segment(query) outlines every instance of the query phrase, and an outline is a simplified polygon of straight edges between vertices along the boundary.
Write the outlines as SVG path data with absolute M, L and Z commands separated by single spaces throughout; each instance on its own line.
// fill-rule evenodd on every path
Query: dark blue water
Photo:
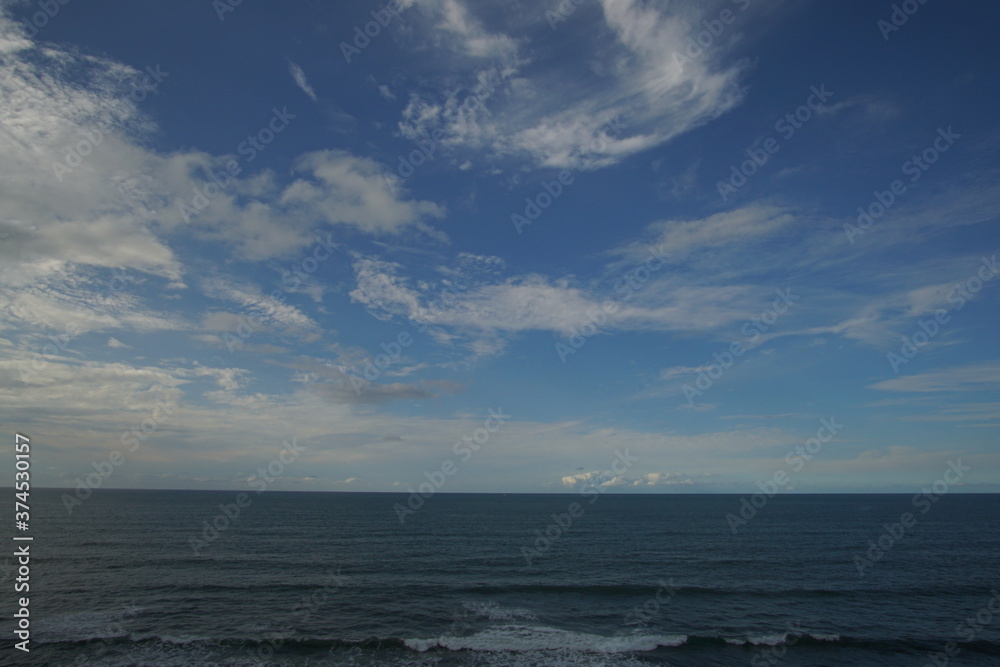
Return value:
M 739 511 L 739 496 L 601 496 L 593 503 L 574 495 L 435 495 L 401 525 L 392 505 L 406 502 L 405 494 L 253 494 L 236 519 L 222 519 L 219 506 L 235 502 L 236 492 L 100 491 L 67 515 L 58 491 L 32 492 L 31 653 L 12 648 L 12 559 L 4 559 L 5 609 L 0 664 L 198 665 L 925 665 L 933 654 L 950 665 L 1000 665 L 1000 584 L 1000 496 L 947 494 L 923 514 L 903 495 L 775 496 L 734 535 L 725 516 Z M 857 561 L 906 511 L 917 523 L 881 538 L 887 550 L 860 573 Z M 567 513 L 573 501 L 584 511 L 564 530 L 550 515 Z M 553 537 L 544 553 L 524 555 L 547 530 Z M 204 521 L 214 521 L 223 529 L 209 543 Z

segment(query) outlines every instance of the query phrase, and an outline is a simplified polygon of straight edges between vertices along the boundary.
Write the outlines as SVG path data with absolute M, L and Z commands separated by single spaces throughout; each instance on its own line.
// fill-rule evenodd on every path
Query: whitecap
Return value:
M 653 650 L 661 646 L 679 646 L 687 641 L 686 635 L 640 635 L 606 636 L 570 631 L 544 626 L 510 624 L 488 628 L 466 637 L 444 636 L 433 639 L 411 639 L 403 640 L 408 648 L 422 652 L 437 647 L 456 651 L 460 650 L 496 652 L 502 651 L 519 652 L 550 651 L 569 649 L 582 652 L 611 654 Z

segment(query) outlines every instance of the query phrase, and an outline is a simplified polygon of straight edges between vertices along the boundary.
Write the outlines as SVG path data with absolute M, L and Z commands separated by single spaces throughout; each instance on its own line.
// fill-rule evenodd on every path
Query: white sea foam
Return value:
M 566 650 L 541 654 L 487 653 L 477 654 L 475 662 L 476 667 L 648 667 L 648 663 L 643 662 L 633 656 L 625 654 L 587 654 L 577 651 Z
M 746 637 L 729 637 L 724 639 L 728 644 L 735 645 L 744 645 L 748 644 L 758 646 L 776 646 L 782 644 L 797 642 L 797 635 L 791 639 L 788 633 L 774 633 L 776 634 L 754 635 Z M 821 641 L 835 642 L 840 641 L 840 636 L 836 634 L 812 633 L 807 633 L 808 636 Z
M 570 631 L 544 626 L 510 624 L 488 628 L 467 637 L 444 636 L 427 639 L 409 639 L 404 642 L 410 649 L 422 652 L 437 647 L 453 650 L 526 652 L 563 650 L 568 649 L 580 652 L 610 654 L 652 650 L 660 646 L 679 646 L 688 639 L 683 635 L 644 635 L 604 636 Z

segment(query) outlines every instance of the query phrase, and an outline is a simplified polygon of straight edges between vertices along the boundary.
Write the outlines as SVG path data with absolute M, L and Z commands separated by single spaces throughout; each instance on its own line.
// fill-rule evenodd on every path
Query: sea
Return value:
M 444 494 L 412 499 L 408 494 L 96 490 L 82 501 L 70 490 L 42 489 L 31 493 L 29 593 L 13 593 L 18 571 L 13 540 L 1 562 L 4 593 L 0 659 L 2 665 L 248 665 L 454 666 L 786 665 L 1000 665 L 1000 495 L 806 495 Z M 13 613 L 19 596 L 28 596 L 29 653 L 17 649 Z

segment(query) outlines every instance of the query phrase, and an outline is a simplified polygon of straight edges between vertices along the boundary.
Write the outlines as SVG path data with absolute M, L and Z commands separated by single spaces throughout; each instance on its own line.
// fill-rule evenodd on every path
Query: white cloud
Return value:
M 429 232 L 423 222 L 425 218 L 442 218 L 446 209 L 429 201 L 407 201 L 399 199 L 384 177 L 382 169 L 374 160 L 357 157 L 343 151 L 328 150 L 305 154 L 296 161 L 296 170 L 314 175 L 315 181 L 296 180 L 283 191 L 279 199 L 282 204 L 304 207 L 330 224 L 351 224 L 368 233 L 393 233 L 410 224 Z
M 857 110 L 869 124 L 880 124 L 897 118 L 902 110 L 890 100 L 872 95 L 858 95 L 833 104 L 826 104 L 819 106 L 816 110 L 817 115 L 832 116 L 848 110 Z
M 561 482 L 564 487 L 576 487 L 581 485 L 605 488 L 647 488 L 667 486 L 691 486 L 695 484 L 695 480 L 687 474 L 676 472 L 656 472 L 638 476 L 608 475 L 608 471 L 593 471 L 584 473 L 579 473 L 562 477 Z
M 4 119 L 4 132 L 0 133 L 0 170 L 5 176 L 0 183 L 0 232 L 5 236 L 0 248 L 0 282 L 23 284 L 48 275 L 65 273 L 71 263 L 110 268 L 128 267 L 179 282 L 182 268 L 170 249 L 145 221 L 123 192 L 131 174 L 146 172 L 147 154 L 134 143 L 152 128 L 129 96 L 129 82 L 140 75 L 130 67 L 95 57 L 39 48 L 23 48 L 7 54 L 5 66 L 0 69 L 0 114 Z M 13 29 L 6 18 L 0 17 L 0 25 L 10 33 Z
M 786 209 L 756 204 L 752 204 L 745 207 L 712 215 L 703 219 L 680 221 L 665 221 L 653 223 L 647 227 L 647 233 L 653 237 L 646 247 L 628 249 L 632 255 L 644 253 L 647 247 L 656 247 L 661 254 L 669 254 L 678 261 L 692 253 L 711 250 L 726 246 L 736 246 L 745 249 L 748 243 L 760 242 L 773 236 L 795 222 L 796 216 Z
M 305 74 L 300 66 L 289 60 L 289 70 L 297 86 L 309 97 L 314 101 L 317 101 L 317 96 L 314 90 L 309 84 L 306 78 Z
M 478 58 L 508 58 L 513 56 L 517 48 L 515 40 L 506 35 L 491 33 L 484 29 L 481 23 L 471 16 L 467 8 L 458 0 L 423 0 L 418 3 L 421 8 L 431 16 L 435 24 L 434 38 L 444 46 L 460 54 Z
M 123 363 L 81 362 L 73 358 L 52 356 L 46 369 L 25 383 L 17 382 L 17 361 L 9 356 L 11 349 L 0 345 L 0 405 L 38 440 L 50 442 L 62 464 L 61 478 L 43 470 L 39 481 L 72 486 L 75 476 L 92 469 L 90 462 L 105 459 L 113 449 L 122 449 L 120 434 L 150 418 L 160 401 L 170 412 L 108 482 L 108 486 L 226 486 L 218 479 L 231 479 L 235 489 L 242 482 L 233 470 L 253 470 L 275 457 L 283 441 L 293 437 L 305 448 L 298 473 L 322 480 L 363 479 L 373 490 L 390 490 L 402 471 L 413 471 L 403 486 L 422 480 L 419 471 L 436 469 L 459 437 L 481 427 L 486 411 L 440 418 L 394 414 L 373 409 L 377 401 L 336 401 L 303 382 L 300 392 L 270 394 L 259 392 L 255 379 L 246 369 L 172 364 L 140 366 Z M 620 491 L 707 489 L 732 490 L 733 479 L 769 475 L 779 463 L 749 455 L 786 451 L 809 435 L 772 428 L 740 429 L 687 436 L 622 429 L 596 428 L 581 422 L 534 422 L 514 414 L 476 455 L 476 465 L 467 468 L 454 490 L 472 491 L 498 479 L 513 480 L 516 490 L 567 489 L 559 480 L 565 475 L 573 487 L 583 479 Z M 639 461 L 621 476 L 599 472 L 613 461 L 615 451 L 628 449 Z M 871 470 L 880 464 L 871 458 L 837 459 L 841 470 Z M 913 458 L 891 457 L 885 468 L 914 466 Z M 384 393 L 404 398 L 414 390 L 389 384 Z M 944 460 L 938 452 L 927 452 L 919 466 Z M 579 476 L 564 474 L 569 465 L 589 464 Z M 688 469 L 713 473 L 679 473 L 673 465 L 682 459 Z M 405 432 L 405 439 L 386 436 Z M 320 489 L 337 483 L 321 481 Z M 425 389 L 450 390 L 428 384 Z
M 31 285 L 0 285 L 0 312 L 5 313 L 0 319 L 0 325 L 25 330 L 53 330 L 80 335 L 87 332 L 117 329 L 145 332 L 160 330 L 183 330 L 188 326 L 179 316 L 154 310 L 146 306 L 136 292 L 137 282 L 125 272 L 106 280 L 99 272 L 75 267 L 67 267 L 36 279 Z
M 720 67 L 714 58 L 700 58 L 680 65 L 673 55 L 686 49 L 688 37 L 701 29 L 700 16 L 685 16 L 672 5 L 662 9 L 634 0 L 603 0 L 602 5 L 605 22 L 603 29 L 615 41 L 598 54 L 586 54 L 576 59 L 536 57 L 540 43 L 526 44 L 484 29 L 469 17 L 469 10 L 455 0 L 437 0 L 423 4 L 440 17 L 435 30 L 453 37 L 456 50 L 477 58 L 451 63 L 443 96 L 435 92 L 433 101 L 414 95 L 403 114 L 400 130 L 408 139 L 438 131 L 443 135 L 441 145 L 459 149 L 486 149 L 494 157 L 516 155 L 529 157 L 538 165 L 563 168 L 573 166 L 590 169 L 611 165 L 630 155 L 663 143 L 721 115 L 738 104 L 743 96 L 737 84 L 743 65 Z M 466 83 L 455 83 L 453 65 L 465 66 Z M 576 26 L 587 43 L 605 36 L 588 32 L 587 26 Z M 598 81 L 583 86 L 577 73 Z M 492 58 L 493 64 L 483 65 L 482 58 Z M 721 52 L 725 48 L 721 42 L 714 47 Z
M 708 370 L 710 366 L 701 366 L 697 367 L 689 366 L 676 366 L 664 369 L 660 371 L 659 379 L 664 380 L 668 380 L 677 377 L 694 375 L 700 372 Z
M 909 421 L 948 422 L 960 423 L 965 422 L 974 422 L 980 424 L 991 424 L 1000 420 L 1000 403 L 994 402 L 992 403 L 973 403 L 956 405 L 930 413 L 910 415 L 902 418 Z
M 896 378 L 875 383 L 870 388 L 879 390 L 912 393 L 970 391 L 979 391 L 1000 388 L 1000 363 L 996 362 L 963 366 Z
M 0 134 L 0 171 L 7 175 L 0 185 L 0 283 L 27 284 L 47 275 L 74 275 L 78 266 L 131 269 L 166 278 L 172 287 L 182 287 L 183 267 L 169 245 L 170 235 L 193 235 L 227 242 L 244 259 L 287 257 L 311 243 L 318 225 L 348 225 L 370 234 L 394 234 L 409 226 L 441 239 L 443 235 L 427 227 L 426 220 L 443 217 L 444 208 L 431 202 L 406 200 L 389 187 L 379 163 L 341 151 L 320 151 L 301 156 L 295 164 L 299 177 L 285 187 L 268 171 L 241 174 L 188 223 L 177 204 L 190 203 L 196 191 L 208 183 L 208 171 L 219 171 L 228 157 L 193 151 L 161 155 L 143 145 L 155 127 L 130 96 L 131 84 L 141 73 L 121 63 L 17 39 L 9 44 L 6 66 L 0 69 L 0 110 L 6 130 Z M 16 35 L 19 28 L 0 16 L 0 34 Z M 79 147 L 83 156 L 68 155 L 66 147 Z
M 535 274 L 504 278 L 503 264 L 469 260 L 446 273 L 457 287 L 449 290 L 407 277 L 401 264 L 359 256 L 354 265 L 357 286 L 349 293 L 352 300 L 365 306 L 371 315 L 382 320 L 403 319 L 423 328 L 441 347 L 462 349 L 471 354 L 465 363 L 502 353 L 512 335 L 530 331 L 549 331 L 566 338 L 577 334 L 597 319 L 601 335 L 627 331 L 721 331 L 743 321 L 775 300 L 774 288 L 751 285 L 698 285 L 664 272 L 626 296 L 614 288 L 616 279 L 585 283 L 567 278 L 555 279 Z M 642 262 L 629 266 L 629 272 Z M 617 276 L 627 273 L 621 267 Z
M 252 314 L 253 320 L 263 325 L 275 326 L 287 331 L 303 333 L 315 336 L 322 329 L 314 320 L 295 307 L 270 294 L 266 294 L 254 286 L 223 277 L 205 279 L 202 286 L 203 292 L 211 298 L 235 302 L 243 308 L 243 315 L 235 317 L 236 325 L 248 314 Z M 207 314 L 204 323 L 206 328 L 218 330 L 230 330 L 230 324 L 235 328 L 232 318 L 219 313 Z

